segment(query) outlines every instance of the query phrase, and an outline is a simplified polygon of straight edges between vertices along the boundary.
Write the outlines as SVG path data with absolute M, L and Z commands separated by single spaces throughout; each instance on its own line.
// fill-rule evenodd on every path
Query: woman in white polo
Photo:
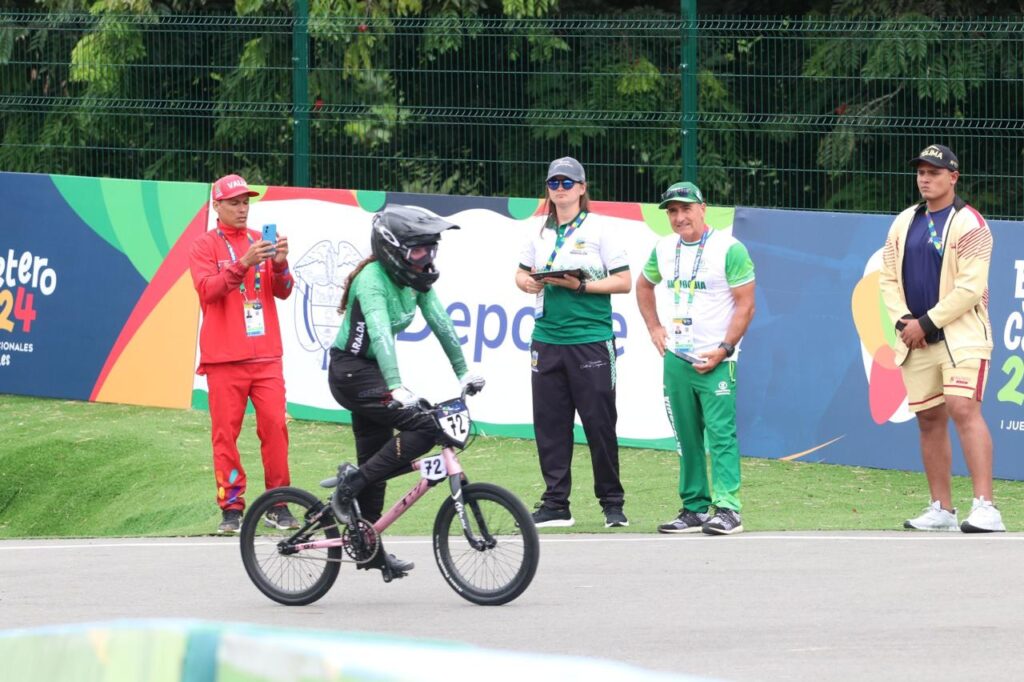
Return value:
M 574 416 L 578 411 L 591 453 L 595 493 L 603 509 L 606 528 L 629 525 L 623 512 L 624 494 L 619 475 L 615 381 L 616 352 L 612 330 L 610 294 L 630 292 L 631 280 L 624 240 L 606 220 L 589 212 L 585 173 L 581 164 L 569 156 L 551 162 L 547 175 L 546 216 L 523 249 L 515 281 L 520 290 L 535 296 L 535 323 L 531 346 L 533 413 L 540 467 L 547 487 L 533 518 L 538 527 L 571 526 L 574 522 L 569 505 Z M 531 274 L 546 271 L 579 271 L 579 275 L 536 278 Z

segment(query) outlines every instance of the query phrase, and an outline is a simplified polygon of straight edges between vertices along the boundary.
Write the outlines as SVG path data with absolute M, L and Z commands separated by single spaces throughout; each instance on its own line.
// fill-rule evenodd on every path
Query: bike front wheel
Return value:
M 322 541 L 337 541 L 340 537 L 340 531 L 329 506 L 309 492 L 293 487 L 282 487 L 269 490 L 259 496 L 246 512 L 240 534 L 240 545 L 243 564 L 250 578 L 259 590 L 273 600 L 286 605 L 306 605 L 323 597 L 333 585 L 339 573 L 342 554 L 340 542 L 331 547 L 298 549 L 298 544 Z M 281 529 L 266 515 L 286 504 L 302 529 Z
M 450 496 L 441 506 L 436 517 L 433 533 L 433 542 L 435 558 L 444 578 L 459 595 L 471 602 L 482 605 L 501 605 L 518 597 L 531 583 L 539 562 L 539 543 L 536 529 L 531 516 L 519 499 L 510 492 L 498 486 L 486 483 L 472 483 L 462 487 L 462 498 L 471 535 L 476 542 L 476 546 L 468 540 L 463 530 L 454 502 Z

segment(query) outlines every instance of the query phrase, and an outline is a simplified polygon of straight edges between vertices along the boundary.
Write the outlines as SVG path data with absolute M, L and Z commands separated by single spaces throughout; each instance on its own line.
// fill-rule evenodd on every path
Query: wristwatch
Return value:
M 725 341 L 724 341 L 719 344 L 719 348 L 724 349 L 726 353 L 725 357 L 727 358 L 732 357 L 735 351 L 735 346 Z
M 581 280 L 580 284 L 579 285 L 575 291 L 576 294 L 582 294 L 586 293 L 586 282 Z

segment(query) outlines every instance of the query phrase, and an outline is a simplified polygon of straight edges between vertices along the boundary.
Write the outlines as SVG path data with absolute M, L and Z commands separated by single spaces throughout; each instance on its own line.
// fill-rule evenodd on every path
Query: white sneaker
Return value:
M 936 500 L 931 503 L 920 516 L 904 521 L 904 528 L 931 531 L 955 531 L 959 528 L 955 509 L 951 512 L 942 508 L 940 502 Z
M 1001 514 L 990 500 L 980 497 L 973 500 L 972 509 L 970 514 L 959 528 L 965 533 L 1002 532 L 1006 530 L 1001 518 Z

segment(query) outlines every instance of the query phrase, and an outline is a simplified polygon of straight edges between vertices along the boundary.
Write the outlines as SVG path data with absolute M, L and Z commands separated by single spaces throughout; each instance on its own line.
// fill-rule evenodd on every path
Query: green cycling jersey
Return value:
M 351 282 L 346 312 L 333 345 L 344 352 L 376 361 L 390 390 L 402 385 L 395 350 L 395 336 L 411 324 L 417 307 L 421 310 L 428 325 L 438 339 L 458 378 L 462 378 L 467 372 L 467 367 L 455 329 L 447 312 L 433 288 L 423 294 L 410 287 L 399 286 L 390 279 L 379 262 L 370 262 Z

